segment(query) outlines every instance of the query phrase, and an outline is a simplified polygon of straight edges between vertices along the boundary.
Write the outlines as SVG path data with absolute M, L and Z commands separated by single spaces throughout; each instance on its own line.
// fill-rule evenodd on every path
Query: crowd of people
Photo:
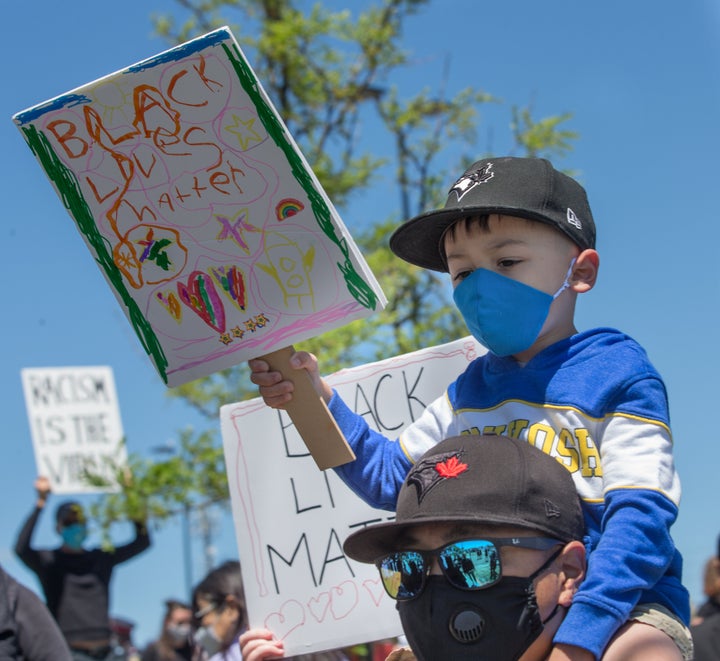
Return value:
M 249 628 L 239 561 L 227 561 L 210 571 L 194 588 L 189 602 L 171 598 L 165 602 L 165 610 L 158 638 L 139 650 L 132 641 L 133 623 L 110 616 L 110 579 L 115 567 L 150 548 L 151 540 L 144 521 L 135 521 L 135 539 L 110 551 L 97 548 L 86 548 L 87 516 L 81 504 L 75 501 L 62 501 L 55 510 L 55 529 L 61 540 L 57 548 L 40 549 L 33 546 L 32 538 L 41 514 L 46 508 L 51 491 L 50 481 L 41 475 L 35 482 L 36 499 L 32 511 L 21 527 L 15 546 L 15 553 L 37 576 L 45 601 L 0 568 L 0 661 L 241 661 L 240 634 Z M 372 658 L 369 654 L 361 657 L 352 650 L 334 650 L 296 657 L 297 661 L 359 661 Z
M 703 661 L 720 659 L 720 548 L 706 569 L 706 602 L 691 621 L 690 597 L 682 581 L 682 559 L 670 531 L 677 517 L 681 488 L 675 466 L 666 387 L 641 346 L 626 334 L 611 328 L 575 329 L 575 300 L 595 286 L 599 269 L 595 224 L 584 187 L 542 158 L 486 158 L 472 164 L 451 186 L 445 206 L 405 221 L 389 238 L 393 253 L 414 265 L 449 274 L 457 307 L 472 335 L 489 350 L 477 359 L 395 440 L 376 432 L 323 380 L 316 356 L 297 351 L 289 361 L 296 370 L 305 370 L 358 458 L 335 469 L 346 484 L 372 506 L 396 512 L 394 521 L 357 530 L 344 541 L 345 554 L 356 561 L 376 564 L 387 594 L 395 601 L 408 646 L 392 650 L 387 661 L 489 660 L 500 661 Z M 84 549 L 86 516 L 78 503 L 64 503 L 56 510 L 56 527 L 63 544 L 54 550 L 33 549 L 31 535 L 48 497 L 49 483 L 38 479 L 36 505 L 19 536 L 15 552 L 38 577 L 64 648 L 49 659 L 119 661 L 127 656 L 114 645 L 108 608 L 110 576 L 115 566 L 147 549 L 151 541 L 143 521 L 135 522 L 136 539 L 110 553 Z M 249 629 L 239 562 L 227 562 L 209 573 L 194 589 L 191 603 L 169 602 L 160 637 L 143 652 L 144 661 L 190 659 L 194 661 L 261 661 L 284 658 L 284 642 L 267 629 Z M 284 409 L 293 398 L 293 381 L 260 359 L 250 361 L 251 377 L 267 406 Z M 0 613 L 8 622 L 10 645 L 26 645 L 26 612 L 39 606 L 15 587 L 16 611 L 11 604 Z M 334 650 L 307 658 L 352 660 L 352 651 Z
M 343 548 L 350 559 L 377 564 L 386 593 L 396 601 L 406 639 L 366 644 L 359 654 L 358 647 L 293 657 L 297 661 L 429 661 L 446 658 L 542 661 L 548 659 L 553 639 L 587 573 L 584 520 L 579 499 L 569 472 L 553 459 L 521 440 L 483 435 L 468 442 L 467 435 L 447 439 L 430 449 L 415 465 L 400 489 L 395 521 L 368 527 L 349 536 Z M 61 502 L 56 511 L 56 529 L 63 543 L 56 550 L 31 548 L 30 537 L 50 491 L 45 478 L 36 480 L 37 505 L 19 533 L 16 551 L 41 578 L 47 604 L 0 568 L 0 648 L 0 658 L 29 661 L 262 661 L 285 658 L 283 642 L 266 629 L 249 629 L 240 564 L 231 560 L 210 571 L 194 588 L 190 602 L 167 599 L 158 638 L 140 650 L 131 645 L 131 624 L 108 616 L 108 575 L 112 568 L 98 549 L 84 549 L 86 515 L 78 502 Z M 705 601 L 695 611 L 691 627 L 696 661 L 720 660 L 720 537 L 717 554 L 707 560 L 704 576 Z M 643 642 L 643 655 L 626 655 L 626 659 L 661 658 L 667 642 L 651 635 Z M 128 559 L 151 545 L 143 525 L 137 524 L 137 537 L 119 557 Z M 457 468 L 451 472 L 437 470 L 450 462 Z

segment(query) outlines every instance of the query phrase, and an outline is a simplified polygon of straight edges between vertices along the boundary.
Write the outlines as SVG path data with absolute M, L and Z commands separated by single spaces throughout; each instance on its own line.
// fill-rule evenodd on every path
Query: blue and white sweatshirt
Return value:
M 399 490 L 410 467 L 424 452 L 443 439 L 462 434 L 494 434 L 524 439 L 556 458 L 571 472 L 582 501 L 587 533 L 588 572 L 554 640 L 587 649 L 599 657 L 614 633 L 638 603 L 660 603 L 688 623 L 690 615 L 689 596 L 681 581 L 682 560 L 669 533 L 677 515 L 681 489 L 673 459 L 667 397 L 663 382 L 638 343 L 615 329 L 600 328 L 577 334 L 546 348 L 523 366 L 512 358 L 501 358 L 489 353 L 478 358 L 394 442 L 369 428 L 363 417 L 351 411 L 335 393 L 329 407 L 358 459 L 336 469 L 341 478 L 371 506 L 394 510 Z

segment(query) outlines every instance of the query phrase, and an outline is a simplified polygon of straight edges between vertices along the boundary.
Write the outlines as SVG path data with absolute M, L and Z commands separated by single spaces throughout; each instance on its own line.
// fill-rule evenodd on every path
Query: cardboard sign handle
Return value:
M 290 366 L 289 359 L 296 351 L 290 346 L 259 357 L 268 363 L 273 371 L 279 371 L 284 378 L 293 382 L 294 388 L 292 400 L 285 408 L 316 463 L 319 469 L 323 470 L 344 464 L 354 460 L 355 455 L 328 409 L 325 402 L 315 389 L 308 373 L 304 370 L 296 370 Z

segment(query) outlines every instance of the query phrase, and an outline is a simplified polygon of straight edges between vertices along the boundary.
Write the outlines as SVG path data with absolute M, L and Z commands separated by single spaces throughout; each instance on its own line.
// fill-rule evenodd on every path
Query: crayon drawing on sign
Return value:
M 222 28 L 15 115 L 13 119 L 50 179 L 164 382 L 177 385 L 317 335 L 383 308 L 386 299 L 349 233 L 272 105 L 229 30 Z

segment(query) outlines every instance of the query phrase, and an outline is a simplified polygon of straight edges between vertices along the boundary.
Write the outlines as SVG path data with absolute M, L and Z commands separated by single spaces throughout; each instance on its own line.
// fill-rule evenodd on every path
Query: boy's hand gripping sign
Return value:
M 338 215 L 261 86 L 229 30 L 222 28 L 15 115 L 13 119 L 47 174 L 166 385 L 175 386 L 256 357 L 265 356 L 381 309 L 387 301 Z M 339 451 L 318 464 L 335 465 L 353 457 L 340 435 Z M 330 417 L 319 398 L 320 418 Z M 319 415 L 305 408 L 299 418 Z

